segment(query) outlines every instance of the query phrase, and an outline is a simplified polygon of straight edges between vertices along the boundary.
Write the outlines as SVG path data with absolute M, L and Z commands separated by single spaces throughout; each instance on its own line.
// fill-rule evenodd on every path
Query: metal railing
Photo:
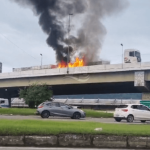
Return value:
M 55 99 L 54 102 L 60 102 L 71 105 L 96 105 L 94 106 L 99 105 L 117 105 L 132 104 L 139 104 L 141 100 L 129 99 Z

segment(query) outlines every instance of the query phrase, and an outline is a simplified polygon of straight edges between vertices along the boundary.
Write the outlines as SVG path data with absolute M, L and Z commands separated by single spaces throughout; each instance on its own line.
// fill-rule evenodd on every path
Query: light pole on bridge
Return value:
M 41 56 L 41 70 L 42 68 L 42 56 L 44 55 L 40 54 Z
M 123 57 L 124 57 L 123 50 L 123 44 L 121 42 L 122 50 L 122 69 L 123 67 L 124 60 Z

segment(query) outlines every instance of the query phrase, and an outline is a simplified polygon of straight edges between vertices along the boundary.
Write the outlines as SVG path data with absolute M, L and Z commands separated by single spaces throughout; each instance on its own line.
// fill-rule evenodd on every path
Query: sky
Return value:
M 12 68 L 28 67 L 33 66 L 37 66 L 41 65 L 41 53 L 42 55 L 42 64 L 45 65 L 52 64 L 56 64 L 55 53 L 46 43 L 47 36 L 41 29 L 38 23 L 38 17 L 34 15 L 31 9 L 21 7 L 17 4 L 9 0 L 0 0 L 0 60 L 3 64 L 3 72 L 12 72 Z M 105 26 L 107 31 L 99 57 L 102 59 L 109 60 L 113 64 L 117 64 L 122 62 L 122 49 L 121 42 L 123 45 L 123 49 L 130 49 L 132 48 L 140 50 L 142 58 L 142 62 L 148 62 L 150 57 L 150 0 L 129 0 L 129 6 L 121 12 L 117 14 L 110 17 L 104 18 L 102 22 Z M 72 25 L 75 26 L 75 24 Z

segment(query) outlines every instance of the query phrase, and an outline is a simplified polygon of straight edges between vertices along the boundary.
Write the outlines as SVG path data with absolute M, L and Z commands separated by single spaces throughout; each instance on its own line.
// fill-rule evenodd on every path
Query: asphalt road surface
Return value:
M 48 119 L 44 119 L 37 115 L 33 116 L 28 116 L 12 115 L 0 115 L 0 119 L 10 119 L 25 120 L 50 120 L 65 121 L 82 121 L 80 122 L 84 121 L 83 122 L 87 121 L 94 122 L 109 123 L 124 124 L 130 124 L 126 122 L 126 120 L 122 120 L 121 122 L 117 122 L 112 118 L 93 118 L 87 117 L 83 119 L 78 120 L 69 118 L 70 117 L 54 117 L 50 116 Z M 139 121 L 135 121 L 132 123 L 131 124 L 150 124 L 150 121 L 146 121 L 146 123 L 142 123 Z
M 100 149 L 88 148 L 90 149 L 82 148 L 41 148 L 27 147 L 0 147 L 0 150 L 128 150 L 126 149 Z M 135 149 L 131 149 L 129 150 L 133 150 Z

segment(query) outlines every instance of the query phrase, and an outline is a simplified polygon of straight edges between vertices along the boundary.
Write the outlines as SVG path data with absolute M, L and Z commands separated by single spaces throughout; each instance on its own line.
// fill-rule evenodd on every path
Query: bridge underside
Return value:
M 115 93 L 142 93 L 139 89 L 134 86 L 134 82 L 118 82 L 116 83 L 105 83 L 81 84 L 76 84 L 60 85 L 56 85 L 52 86 L 53 94 L 56 95 L 66 95 L 83 94 L 98 94 Z M 6 88 L 0 88 L 0 97 L 3 98 L 7 98 L 11 97 L 11 98 L 20 96 L 19 95 L 19 89 L 24 87 L 13 87 L 9 88 L 10 87 Z
M 133 82 L 127 82 L 125 83 L 107 83 L 91 84 L 82 84 L 66 85 L 56 85 L 52 87 L 53 89 L 54 95 L 65 95 L 82 94 L 98 94 L 115 93 L 141 93 L 141 91 L 135 87 Z

